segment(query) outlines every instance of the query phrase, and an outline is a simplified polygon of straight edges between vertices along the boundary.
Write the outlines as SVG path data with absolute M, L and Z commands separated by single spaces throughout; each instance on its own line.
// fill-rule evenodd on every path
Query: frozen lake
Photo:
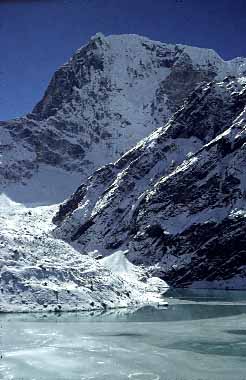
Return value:
M 1 345 L 0 378 L 6 380 L 59 380 L 93 380 L 119 380 L 123 379 L 146 380 L 246 380 L 246 292 L 228 291 L 168 290 L 166 297 L 170 303 L 167 309 L 157 310 L 151 307 L 146 307 L 139 310 L 122 310 L 107 312 L 103 314 L 96 313 L 84 314 L 65 313 L 60 315 L 48 314 L 0 314 L 0 341 Z

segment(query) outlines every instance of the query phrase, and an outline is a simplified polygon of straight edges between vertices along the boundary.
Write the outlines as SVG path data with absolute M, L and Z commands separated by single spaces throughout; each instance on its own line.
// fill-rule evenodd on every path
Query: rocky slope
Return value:
M 132 35 L 111 36 L 105 37 L 98 33 L 88 44 L 77 51 L 69 61 L 56 71 L 43 98 L 29 115 L 18 119 L 0 123 L 0 181 L 1 185 L 20 181 L 24 182 L 45 165 L 64 169 L 70 172 L 77 172 L 81 179 L 85 179 L 97 168 L 118 158 L 141 139 L 157 128 L 163 125 L 194 88 L 203 81 L 209 82 L 213 79 L 222 79 L 227 75 L 242 75 L 246 70 L 246 61 L 240 58 L 225 63 L 213 50 L 194 48 L 181 45 L 172 45 L 155 42 L 143 37 Z
M 245 174 L 246 152 L 246 78 L 228 77 L 221 82 L 213 82 L 201 85 L 193 92 L 165 126 L 158 129 L 138 144 L 113 164 L 107 165 L 94 173 L 61 207 L 54 220 L 58 225 L 55 234 L 75 244 L 83 252 L 98 249 L 106 255 L 118 248 L 129 249 L 128 257 L 134 262 L 148 265 L 154 273 L 160 275 L 170 283 L 179 286 L 187 285 L 245 287 L 246 252 L 245 247 L 246 187 Z

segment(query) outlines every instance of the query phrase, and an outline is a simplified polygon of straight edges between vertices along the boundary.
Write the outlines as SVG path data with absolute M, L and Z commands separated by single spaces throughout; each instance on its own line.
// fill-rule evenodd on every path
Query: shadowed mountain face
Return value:
M 245 246 L 246 184 L 245 180 L 246 146 L 246 88 L 244 79 L 226 78 L 224 81 L 201 85 L 190 95 L 182 106 L 164 127 L 158 129 L 113 164 L 108 165 L 96 172 L 60 208 L 55 220 L 59 225 L 56 230 L 57 236 L 79 243 L 82 251 L 101 250 L 105 255 L 118 248 L 129 249 L 129 258 L 136 263 L 150 266 L 150 270 L 173 284 L 180 286 L 189 285 L 201 280 L 210 282 L 226 280 L 231 287 L 237 282 L 242 283 L 245 276 L 246 255 Z
M 245 274 L 245 202 L 246 186 L 245 169 L 246 59 L 240 58 L 225 62 L 212 50 L 159 43 L 137 35 L 105 36 L 97 34 L 55 73 L 42 99 L 27 117 L 0 123 L 0 179 L 3 193 L 9 194 L 10 185 L 17 186 L 14 193 L 18 194 L 19 184 L 35 184 L 39 195 L 39 188 L 45 187 L 45 197 L 50 185 L 56 199 L 55 178 L 59 178 L 59 187 L 67 191 L 68 178 L 80 177 L 82 184 L 72 196 L 61 205 L 53 220 L 58 225 L 53 235 L 67 241 L 85 253 L 97 250 L 105 256 L 119 249 L 129 249 L 128 258 L 135 263 L 147 265 L 153 274 L 161 276 L 172 284 L 182 286 L 204 281 L 209 283 L 222 280 L 224 285 L 246 287 Z M 53 169 L 60 171 L 58 176 L 52 178 Z M 47 182 L 42 187 L 42 177 Z
M 43 98 L 29 115 L 22 118 L 0 123 L 0 147 L 2 158 L 0 165 L 0 177 L 1 183 L 24 181 L 39 170 L 39 166 L 44 164 L 64 169 L 70 172 L 78 172 L 81 179 L 86 179 L 96 169 L 117 159 L 130 148 L 157 128 L 163 125 L 178 108 L 197 85 L 204 81 L 209 82 L 214 79 L 222 79 L 227 75 L 242 75 L 245 69 L 245 60 L 240 59 L 224 62 L 214 51 L 179 45 L 172 45 L 155 42 L 139 36 L 133 35 L 112 36 L 106 37 L 98 33 L 87 45 L 78 50 L 70 60 L 56 71 Z

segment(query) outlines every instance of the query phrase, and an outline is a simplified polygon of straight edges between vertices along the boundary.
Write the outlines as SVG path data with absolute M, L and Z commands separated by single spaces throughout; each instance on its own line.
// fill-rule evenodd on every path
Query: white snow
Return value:
M 101 260 L 101 263 L 106 267 L 111 270 L 115 273 L 119 273 L 123 276 L 130 276 L 136 278 L 138 277 L 141 272 L 142 272 L 140 268 L 129 262 L 127 258 L 126 259 L 126 254 L 128 253 L 127 249 L 126 251 L 117 251 L 109 256 L 106 257 Z
M 119 275 L 128 280 L 136 281 L 138 282 L 140 277 L 146 277 L 146 271 L 142 267 L 132 264 L 126 257 L 129 252 L 128 250 L 123 251 L 119 250 L 112 254 L 101 259 L 100 262 L 105 267 L 109 269 L 114 273 L 118 273 Z M 169 288 L 168 284 L 163 280 L 157 277 L 150 277 L 146 279 L 147 284 L 154 287 L 154 288 L 163 289 Z

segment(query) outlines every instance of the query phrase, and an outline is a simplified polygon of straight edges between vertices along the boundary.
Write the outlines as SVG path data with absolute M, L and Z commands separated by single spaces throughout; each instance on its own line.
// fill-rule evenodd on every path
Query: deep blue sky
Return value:
M 246 20 L 246 0 L 35 0 L 0 0 L 0 45 L 1 49 L 0 70 L 0 121 L 28 113 L 41 97 L 55 69 L 67 60 L 77 48 L 86 43 L 90 36 L 100 31 L 105 34 L 134 33 L 141 34 L 153 39 L 165 42 L 190 44 L 196 46 L 214 48 L 225 60 L 238 56 L 246 56 L 245 30 Z

